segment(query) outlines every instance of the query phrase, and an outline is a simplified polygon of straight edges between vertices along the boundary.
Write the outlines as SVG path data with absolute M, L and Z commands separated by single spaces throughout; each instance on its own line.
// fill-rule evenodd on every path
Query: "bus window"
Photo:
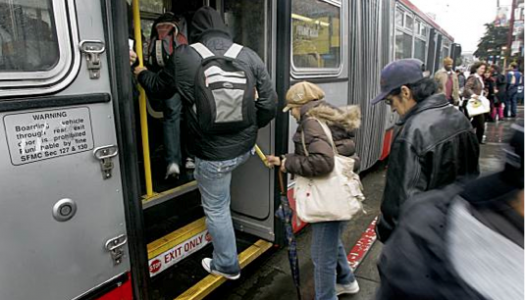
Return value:
M 59 49 L 53 12 L 53 5 L 52 0 L 33 1 L 29 0 L 13 0 L 15 1 L 0 2 L 0 49 L 0 75 L 4 72 L 26 72 L 49 71 L 55 67 L 59 60 Z
M 236 1 L 234 0 L 224 0 L 224 7 L 225 21 L 230 29 L 234 42 L 235 42 L 248 47 L 255 51 L 261 58 L 266 59 L 266 51 L 265 18 L 265 13 L 266 9 L 264 0 Z
M 401 59 L 412 58 L 412 39 L 413 39 L 412 35 L 405 33 L 397 28 L 396 32 L 395 49 L 395 58 L 396 60 Z
M 295 69 L 336 69 L 340 67 L 341 63 L 341 51 L 340 40 L 342 27 L 340 29 L 340 7 L 327 2 L 314 0 L 292 0 L 292 29 L 293 45 L 292 43 L 293 58 L 292 62 Z

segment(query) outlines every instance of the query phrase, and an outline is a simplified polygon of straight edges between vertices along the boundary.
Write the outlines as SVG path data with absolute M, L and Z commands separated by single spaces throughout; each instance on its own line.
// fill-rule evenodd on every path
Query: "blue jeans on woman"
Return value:
M 314 266 L 315 296 L 315 300 L 337 300 L 336 289 L 336 283 L 346 285 L 356 280 L 347 260 L 347 254 L 341 241 L 340 237 L 347 222 L 339 221 L 335 222 L 328 222 L 312 223 L 313 237 L 311 248 L 311 254 Z
M 222 161 L 208 161 L 196 158 L 194 175 L 201 195 L 202 204 L 206 217 L 207 228 L 212 238 L 212 243 L 214 248 L 211 266 L 212 270 L 231 275 L 237 275 L 240 271 L 237 255 L 236 240 L 231 216 L 230 207 L 231 198 L 230 193 L 231 180 L 233 171 L 249 159 L 250 152 L 245 154 L 230 160 Z

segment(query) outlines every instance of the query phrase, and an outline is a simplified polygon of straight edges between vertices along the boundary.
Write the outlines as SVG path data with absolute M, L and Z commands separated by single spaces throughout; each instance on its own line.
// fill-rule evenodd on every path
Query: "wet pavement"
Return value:
M 293 300 L 297 299 L 291 276 L 286 249 L 277 249 L 266 254 L 245 269 L 239 281 L 226 283 L 206 299 L 235 300 L 255 300 L 259 299 L 284 300 Z M 366 215 L 361 214 L 350 222 L 343 236 L 343 242 L 346 246 L 346 251 L 349 252 L 372 221 L 378 215 L 380 203 L 383 191 L 386 172 L 386 162 L 380 162 L 361 176 L 367 198 L 365 205 Z M 495 172 L 502 168 L 503 147 L 510 136 L 510 126 L 516 121 L 512 119 L 487 124 L 486 135 L 486 144 L 481 146 L 480 166 L 482 174 L 487 174 Z M 355 273 L 361 289 L 358 294 L 350 296 L 341 296 L 339 300 L 369 300 L 374 299 L 375 292 L 379 285 L 379 277 L 376 264 L 383 245 L 376 241 Z M 301 276 L 301 287 L 303 300 L 314 300 L 313 266 L 310 259 L 310 252 L 311 230 L 307 226 L 298 236 L 298 252 Z M 519 109 L 519 118 L 523 119 L 523 108 L 522 105 Z

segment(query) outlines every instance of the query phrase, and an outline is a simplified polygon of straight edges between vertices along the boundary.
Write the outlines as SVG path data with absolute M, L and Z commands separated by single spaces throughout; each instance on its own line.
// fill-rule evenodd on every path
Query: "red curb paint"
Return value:
M 350 266 L 354 271 L 363 260 L 368 252 L 370 250 L 377 238 L 376 236 L 375 229 L 376 223 L 378 218 L 376 217 L 370 224 L 361 236 L 360 238 L 351 250 L 347 257 Z

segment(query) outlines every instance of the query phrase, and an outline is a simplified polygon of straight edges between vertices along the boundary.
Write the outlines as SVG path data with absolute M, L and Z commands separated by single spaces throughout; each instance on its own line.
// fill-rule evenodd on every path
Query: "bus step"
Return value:
M 196 284 L 185 292 L 176 298 L 175 300 L 198 300 L 203 299 L 227 280 L 223 277 L 210 274 Z M 242 270 L 249 264 L 268 250 L 274 245 L 269 242 L 263 240 L 259 240 L 251 246 L 238 255 Z

